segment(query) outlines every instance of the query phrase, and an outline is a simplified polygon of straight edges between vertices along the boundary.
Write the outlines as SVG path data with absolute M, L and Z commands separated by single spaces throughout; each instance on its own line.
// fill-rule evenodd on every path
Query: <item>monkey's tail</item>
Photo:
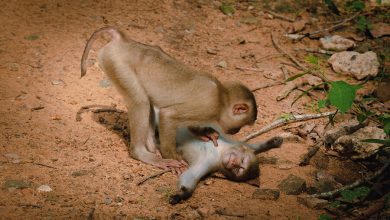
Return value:
M 104 27 L 95 31 L 88 40 L 86 45 L 84 49 L 81 61 L 81 76 L 82 78 L 85 74 L 86 76 L 87 67 L 87 63 L 86 63 L 88 56 L 90 50 L 93 44 L 93 43 L 96 39 L 99 36 L 103 33 L 110 33 L 112 37 L 112 40 L 117 40 L 121 39 L 121 33 L 114 27 Z

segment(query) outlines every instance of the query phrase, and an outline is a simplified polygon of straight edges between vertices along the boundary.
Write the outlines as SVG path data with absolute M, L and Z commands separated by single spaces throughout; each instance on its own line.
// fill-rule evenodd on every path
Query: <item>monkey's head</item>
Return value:
M 253 150 L 248 148 L 244 146 L 240 146 L 238 147 L 232 147 L 228 149 L 223 153 L 222 158 L 222 167 L 220 171 L 229 179 L 240 182 L 255 178 L 259 176 L 259 163 L 258 159 L 255 155 Z
M 247 87 L 240 83 L 236 82 L 226 82 L 228 83 L 223 83 L 227 96 L 226 106 L 225 111 L 222 112 L 220 118 L 219 123 L 223 131 L 228 134 L 234 134 L 238 132 L 243 126 L 248 125 L 252 125 L 255 121 L 257 117 L 257 108 L 256 101 L 254 95 Z

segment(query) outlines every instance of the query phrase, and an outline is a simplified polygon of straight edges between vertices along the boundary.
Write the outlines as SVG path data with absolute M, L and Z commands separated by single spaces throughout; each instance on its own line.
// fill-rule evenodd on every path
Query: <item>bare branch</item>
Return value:
M 276 120 L 270 124 L 262 128 L 258 131 L 251 133 L 242 141 L 245 142 L 260 135 L 269 131 L 273 129 L 290 123 L 302 121 L 319 118 L 326 117 L 330 115 L 334 114 L 334 112 L 326 112 L 317 114 L 295 115 L 290 116 L 292 117 L 286 118 L 280 118 Z
M 315 194 L 307 196 L 309 197 L 313 197 L 318 198 L 329 199 L 333 198 L 339 194 L 342 191 L 354 188 L 366 182 L 370 182 L 371 181 L 382 174 L 385 170 L 389 167 L 390 163 L 386 163 L 382 168 L 377 171 L 371 176 L 366 178 L 360 179 L 349 185 L 347 185 L 338 189 L 331 191 L 323 193 Z

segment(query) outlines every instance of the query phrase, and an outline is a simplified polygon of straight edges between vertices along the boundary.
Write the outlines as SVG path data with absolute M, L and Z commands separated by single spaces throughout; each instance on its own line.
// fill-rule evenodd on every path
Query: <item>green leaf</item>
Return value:
M 324 108 L 328 105 L 327 104 L 328 100 L 326 99 L 324 100 L 318 100 L 318 107 L 319 109 Z
M 332 218 L 326 214 L 321 214 L 318 218 L 318 220 L 333 220 L 333 218 Z
M 310 63 L 310 64 L 314 64 L 317 65 L 318 63 L 318 57 L 317 57 L 313 55 L 309 55 L 307 56 L 306 57 L 306 61 Z
M 343 113 L 347 112 L 351 107 L 355 98 L 358 87 L 356 86 L 351 85 L 343 81 L 336 81 L 331 83 L 331 88 L 329 91 L 328 98 L 330 102 L 331 105 L 333 105 Z
M 367 118 L 367 115 L 365 114 L 358 114 L 357 117 L 357 119 L 360 124 L 364 122 Z
M 33 34 L 23 37 L 27 40 L 31 40 L 31 41 L 39 39 L 39 36 L 34 34 Z
M 363 1 L 357 0 L 358 1 L 354 1 L 352 4 L 353 9 L 357 11 L 362 11 L 365 7 L 365 5 Z
M 359 16 L 358 19 L 357 23 L 357 27 L 359 31 L 364 32 L 367 30 L 369 30 L 373 27 L 372 26 L 368 19 L 364 16 Z
M 220 7 L 221 12 L 226 15 L 233 15 L 235 12 L 234 6 L 232 4 L 223 2 Z
M 384 126 L 384 132 L 388 135 L 390 135 L 390 121 L 387 121 Z
M 286 121 L 288 121 L 294 119 L 294 116 L 290 113 L 284 113 L 279 117 L 282 119 Z
M 348 202 L 354 202 L 367 196 L 370 191 L 370 188 L 363 186 L 362 187 L 358 187 L 352 190 L 344 190 L 340 193 L 343 199 Z
M 307 72 L 305 72 L 303 73 L 297 74 L 293 76 L 288 78 L 286 81 L 287 82 L 292 81 L 307 74 Z
M 382 144 L 386 146 L 390 146 L 390 139 L 363 139 L 365 140 L 361 140 L 360 142 L 375 143 Z
M 320 86 L 325 84 L 325 82 L 323 83 L 321 83 L 317 85 L 313 86 L 310 88 L 302 92 L 298 97 L 294 99 L 291 105 L 292 106 L 294 105 L 296 101 L 297 101 L 302 97 L 307 94 L 312 90 L 319 88 Z
M 334 202 L 330 203 L 330 206 L 334 208 L 338 208 L 341 204 L 341 202 L 337 200 L 338 201 L 332 201 Z

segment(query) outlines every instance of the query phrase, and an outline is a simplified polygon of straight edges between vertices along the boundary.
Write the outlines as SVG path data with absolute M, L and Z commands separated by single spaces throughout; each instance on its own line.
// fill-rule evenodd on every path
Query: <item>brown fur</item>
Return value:
M 146 45 L 127 38 L 124 34 L 112 27 L 106 27 L 96 31 L 88 41 L 81 60 L 81 78 L 86 74 L 86 61 L 94 40 L 103 33 L 109 33 L 113 39 L 99 51 L 99 64 L 124 98 L 128 108 L 131 141 L 130 145 L 133 156 L 142 161 L 162 167 L 177 166 L 178 164 L 171 160 L 161 160 L 154 154 L 155 148 L 153 126 L 151 118 L 151 107 L 158 108 L 159 131 L 161 145 L 160 149 L 163 157 L 169 159 L 179 159 L 175 149 L 176 142 L 175 138 L 177 128 L 185 126 L 208 126 L 213 125 L 218 126 L 225 132 L 231 133 L 245 125 L 254 123 L 257 113 L 256 104 L 253 94 L 242 84 L 236 83 L 222 84 L 214 77 L 209 74 L 192 69 L 173 58 L 156 46 Z M 238 103 L 242 108 L 244 113 L 234 114 L 233 110 Z

